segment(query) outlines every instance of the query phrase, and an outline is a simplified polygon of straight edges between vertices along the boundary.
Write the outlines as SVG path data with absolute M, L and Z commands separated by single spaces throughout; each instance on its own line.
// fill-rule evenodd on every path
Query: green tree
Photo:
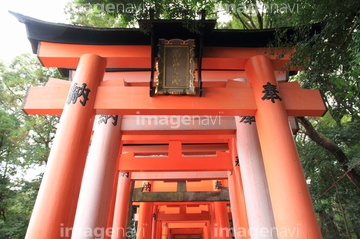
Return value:
M 358 225 L 359 221 L 359 201 L 358 203 L 360 184 L 360 144 L 358 139 L 360 130 L 359 109 L 360 80 L 359 69 L 360 64 L 359 51 L 359 18 L 360 2 L 347 0 L 341 2 L 335 1 L 298 1 L 276 1 L 293 5 L 298 4 L 296 12 L 290 17 L 286 14 L 279 14 L 273 21 L 275 26 L 294 26 L 298 33 L 292 38 L 277 42 L 276 46 L 282 47 L 295 46 L 295 50 L 291 64 L 304 68 L 294 80 L 298 80 L 304 88 L 320 89 L 323 93 L 328 112 L 323 118 L 298 117 L 302 128 L 301 132 L 297 137 L 298 148 L 304 167 L 307 179 L 311 182 L 309 186 L 324 238 L 360 238 Z M 315 32 L 310 32 L 308 26 L 315 23 L 319 23 L 320 28 Z M 279 32 L 279 40 L 281 37 L 283 32 Z
M 147 1 L 139 0 L 124 0 L 120 1 L 116 0 L 107 0 L 103 1 L 95 0 L 77 0 L 68 4 L 65 11 L 69 16 L 70 21 L 74 24 L 86 26 L 103 27 L 133 27 L 137 25 L 137 21 L 141 19 L 149 19 L 151 13 L 150 9 L 154 10 L 154 19 L 197 19 L 202 10 L 207 10 L 208 17 L 215 18 L 217 17 L 215 11 L 216 7 L 214 6 L 220 4 L 215 0 L 200 1 L 190 0 L 151 0 Z
M 50 76 L 55 76 L 59 77 L 59 73 L 54 69 L 43 68 L 36 58 L 30 55 L 22 55 L 17 57 L 9 64 L 0 63 L 0 170 L 0 239 L 19 238 L 24 238 L 26 230 L 41 179 L 41 174 L 35 178 L 31 179 L 26 178 L 26 170 L 46 164 L 47 158 L 58 120 L 58 116 L 38 116 L 25 114 L 21 109 L 26 93 L 28 87 L 44 84 Z
M 277 18 L 278 25 L 285 23 L 295 27 L 298 33 L 293 38 L 279 41 L 277 45 L 281 47 L 294 46 L 296 50 L 293 56 L 292 65 L 300 66 L 304 69 L 297 78 L 304 88 L 320 89 L 323 93 L 326 104 L 333 122 L 333 134 L 326 135 L 322 134 L 313 126 L 308 118 L 299 118 L 299 122 L 305 127 L 307 135 L 319 145 L 331 153 L 353 184 L 360 190 L 360 169 L 356 167 L 348 172 L 349 167 L 359 160 L 359 144 L 355 137 L 360 126 L 359 101 L 360 92 L 359 57 L 359 25 L 360 1 L 346 0 L 340 4 L 336 1 L 303 1 L 299 3 L 290 0 L 288 1 L 277 1 L 292 4 L 300 4 L 292 19 L 280 14 Z M 320 29 L 315 32 L 310 33 L 307 26 L 320 21 Z M 322 123 L 321 119 L 316 122 Z
M 297 145 L 304 169 L 305 175 L 309 183 L 309 187 L 314 203 L 315 209 L 317 213 L 322 232 L 324 238 L 359 238 L 359 228 L 356 226 L 359 221 L 359 203 L 357 199 L 360 195 L 360 191 L 352 184 L 350 180 L 338 180 L 344 176 L 344 172 L 331 152 L 318 145 L 307 137 L 307 131 L 302 127 L 296 137 Z M 322 118 L 312 119 L 313 123 L 316 123 L 317 131 L 323 135 L 330 136 L 339 130 L 333 126 L 336 124 L 329 113 Z
M 272 25 L 273 20 L 271 16 L 267 10 L 268 6 L 267 1 L 251 0 L 225 0 L 221 2 L 221 7 L 233 18 L 227 24 L 224 28 L 237 29 L 262 29 L 271 28 L 273 24 Z

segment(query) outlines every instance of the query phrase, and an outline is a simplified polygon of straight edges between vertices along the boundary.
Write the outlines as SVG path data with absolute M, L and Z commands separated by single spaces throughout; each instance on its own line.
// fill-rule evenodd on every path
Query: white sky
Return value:
M 66 23 L 66 17 L 63 11 L 65 4 L 71 0 L 11 0 L 9 1 L 2 1 L 0 5 L 0 29 L 1 33 L 0 38 L 0 61 L 11 62 L 14 57 L 23 53 L 32 53 L 31 46 L 27 38 L 25 25 L 21 23 L 12 15 L 8 12 L 9 10 L 15 12 L 35 18 L 52 22 L 59 22 Z M 39 173 L 44 171 L 44 167 L 37 167 L 25 171 L 19 170 L 17 177 L 23 178 L 24 176 L 28 180 L 35 178 Z
M 0 5 L 0 28 L 2 33 L 0 39 L 0 59 L 6 62 L 10 62 L 14 57 L 23 53 L 32 53 L 30 44 L 27 38 L 26 33 L 25 25 L 17 21 L 17 19 L 8 12 L 9 10 L 39 19 L 52 22 L 59 22 L 66 23 L 66 18 L 63 12 L 64 7 L 69 0 L 12 0 L 10 1 L 2 1 Z
M 0 5 L 0 30 L 2 33 L 0 37 L 0 61 L 10 62 L 14 57 L 23 53 L 32 53 L 30 43 L 27 38 L 25 25 L 17 21 L 17 19 L 8 12 L 9 10 L 18 13 L 39 19 L 51 22 L 57 22 L 66 23 L 66 17 L 63 10 L 67 2 L 72 0 L 8 0 L 6 1 L 2 1 Z M 222 17 L 218 20 L 222 21 Z

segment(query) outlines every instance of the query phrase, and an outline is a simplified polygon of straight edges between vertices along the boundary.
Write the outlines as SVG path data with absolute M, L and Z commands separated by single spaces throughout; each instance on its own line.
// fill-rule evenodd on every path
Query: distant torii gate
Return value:
M 61 68 L 62 72 L 70 72 L 70 81 L 50 79 L 45 87 L 30 87 L 23 108 L 28 114 L 61 114 L 60 122 L 27 232 L 26 239 L 85 238 L 125 238 L 131 234 L 128 223 L 132 205 L 138 206 L 138 215 L 137 239 L 231 238 L 231 231 L 235 238 L 300 238 L 321 239 L 321 235 L 289 124 L 289 116 L 322 116 L 326 110 L 319 91 L 301 89 L 297 82 L 285 82 L 287 74 L 277 72 L 289 59 L 289 54 L 281 60 L 261 53 L 274 34 L 274 30 L 251 31 L 228 30 L 204 32 L 198 63 L 197 89 L 202 89 L 202 96 L 164 95 L 149 96 L 148 78 L 154 71 L 154 56 L 150 38 L 137 29 L 107 29 L 85 28 L 44 22 L 21 15 L 12 13 L 27 26 L 29 39 L 43 66 Z M 160 21 L 168 37 L 190 39 L 193 35 L 183 30 L 178 21 Z M 234 224 L 230 228 L 229 219 Z

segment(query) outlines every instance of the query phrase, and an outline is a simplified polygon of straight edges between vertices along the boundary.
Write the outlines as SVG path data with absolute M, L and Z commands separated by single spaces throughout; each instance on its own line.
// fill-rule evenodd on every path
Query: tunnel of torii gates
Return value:
M 201 19 L 198 33 L 193 33 L 183 27 L 181 21 L 169 20 L 149 20 L 139 21 L 140 28 L 148 28 L 150 33 L 146 34 L 141 29 L 101 29 L 50 23 L 13 13 L 20 22 L 24 23 L 34 52 L 45 67 L 57 67 L 68 80 L 50 78 L 44 87 L 30 87 L 22 109 L 28 114 L 61 115 L 54 141 L 26 235 L 26 239 L 85 238 L 123 238 L 134 236 L 138 239 L 229 238 L 322 238 L 293 137 L 296 127 L 295 116 L 322 116 L 326 110 L 320 92 L 316 90 L 302 89 L 297 82 L 288 82 L 288 76 L 298 69 L 279 71 L 289 60 L 291 53 L 287 52 L 282 59 L 277 59 L 282 50 L 273 48 L 273 54 L 266 53 L 268 43 L 274 39 L 275 29 L 250 31 L 213 29 L 216 21 Z M 132 217 L 137 223 L 137 232 L 132 231 L 129 223 Z

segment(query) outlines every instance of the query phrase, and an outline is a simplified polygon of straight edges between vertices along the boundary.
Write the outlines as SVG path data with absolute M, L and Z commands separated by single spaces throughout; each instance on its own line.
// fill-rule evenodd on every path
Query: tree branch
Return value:
M 240 21 L 244 28 L 245 29 L 250 29 L 249 25 L 246 23 L 247 22 L 243 20 L 240 15 L 236 13 L 232 13 L 235 18 L 236 18 Z
M 337 161 L 340 165 L 344 172 L 347 172 L 349 168 L 347 164 L 349 161 L 347 157 L 341 148 L 337 146 L 334 142 L 327 138 L 323 136 L 318 132 L 316 130 L 312 125 L 308 119 L 304 117 L 298 117 L 298 119 L 301 124 L 305 129 L 306 131 L 306 135 L 310 138 L 316 143 L 328 151 L 333 155 L 334 155 Z M 351 169 L 347 174 L 347 176 L 354 185 L 360 190 L 360 175 L 358 175 L 354 169 Z
M 252 16 L 245 13 L 246 12 L 241 12 L 242 15 L 249 20 L 250 24 L 252 28 L 252 29 L 256 29 L 257 28 L 254 22 L 253 21 Z
M 260 12 L 259 11 L 258 7 L 257 6 L 256 1 L 254 1 L 253 4 L 254 9 L 256 13 L 259 26 L 259 29 L 263 29 L 263 18 Z

